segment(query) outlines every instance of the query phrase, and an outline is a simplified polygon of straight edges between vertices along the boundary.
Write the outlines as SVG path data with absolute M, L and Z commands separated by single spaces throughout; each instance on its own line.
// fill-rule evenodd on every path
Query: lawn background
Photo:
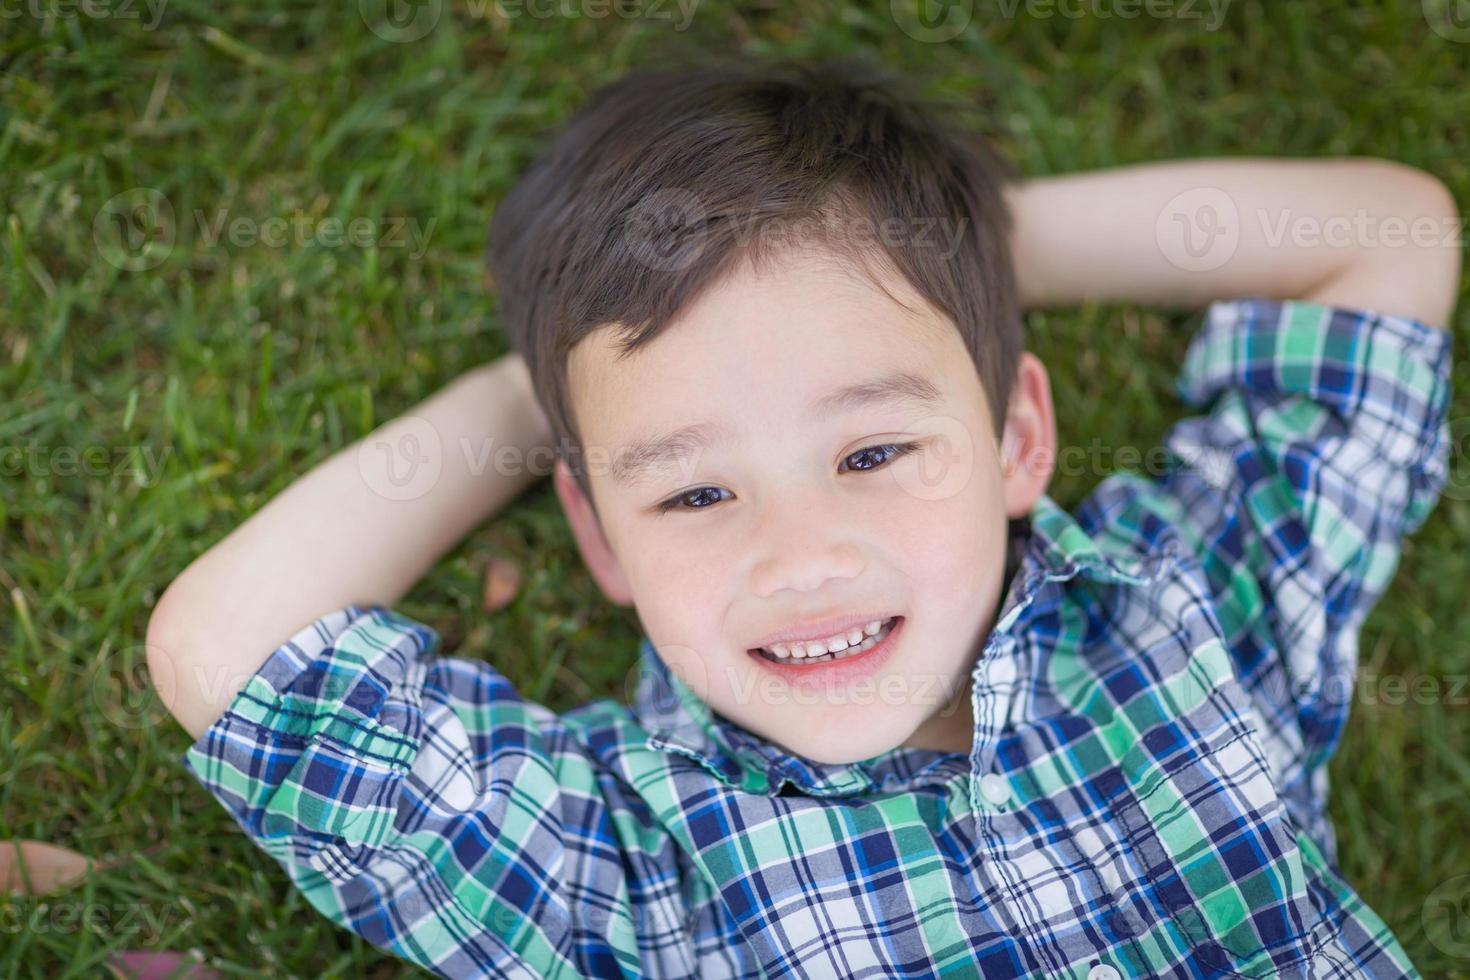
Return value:
M 666 19 L 590 15 L 609 8 L 577 0 L 578 16 L 534 17 L 523 3 L 419 1 L 433 28 L 411 40 L 384 18 L 383 0 L 329 4 L 115 0 L 9 0 L 0 11 L 0 186 L 4 202 L 0 279 L 0 532 L 0 837 L 48 840 L 115 863 L 61 897 L 0 905 L 0 976 L 93 976 L 110 948 L 194 949 L 225 974 L 291 976 L 414 975 L 318 916 L 179 764 L 188 740 L 145 687 L 143 641 L 151 606 L 173 576 L 307 469 L 506 347 L 482 283 L 481 256 L 489 215 L 545 132 L 594 88 L 666 45 L 814 55 L 866 52 L 980 105 L 1007 154 L 1031 176 L 1184 155 L 1388 156 L 1432 171 L 1469 201 L 1470 29 L 1438 3 L 1229 3 L 1218 30 L 1208 5 L 1156 0 L 1155 11 L 1098 0 L 1089 9 L 1137 17 L 1066 16 L 1052 4 L 953 3 L 968 23 L 954 38 L 883 3 L 700 3 L 684 31 Z M 1425 528 L 1407 544 L 1394 586 L 1366 624 L 1354 717 L 1331 772 L 1343 871 L 1431 977 L 1470 975 L 1470 761 L 1466 758 L 1470 475 L 1460 453 L 1470 389 L 1456 363 L 1451 487 Z M 638 636 L 633 616 L 606 603 L 583 568 L 547 480 L 441 561 L 399 607 L 437 629 L 450 652 L 489 658 L 530 696 L 561 709 L 622 689 Z M 1193 320 L 1127 305 L 1032 313 L 1028 342 L 1050 368 L 1063 444 L 1148 447 L 1182 411 L 1171 387 Z M 429 247 L 208 242 L 220 216 L 257 222 L 273 216 L 416 222 Z M 153 269 L 118 268 L 104 208 L 118 193 L 166 196 L 176 232 Z M 520 563 L 525 582 L 514 604 L 491 617 L 480 610 L 482 565 L 492 552 Z M 1070 508 L 1107 472 L 1059 476 L 1050 493 Z M 1430 893 L 1460 902 L 1457 921 L 1425 918 Z M 90 474 L 66 464 L 63 448 L 92 449 Z M 1467 315 L 1455 317 L 1456 353 L 1463 356 Z

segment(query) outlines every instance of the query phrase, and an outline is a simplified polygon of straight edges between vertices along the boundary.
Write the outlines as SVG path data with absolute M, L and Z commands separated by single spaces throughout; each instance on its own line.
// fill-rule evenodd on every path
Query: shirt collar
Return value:
M 978 720 L 967 767 L 961 755 L 933 750 L 896 748 L 873 758 L 849 764 L 824 764 L 798 756 L 718 715 L 667 668 L 645 635 L 640 642 L 640 679 L 632 708 L 648 735 L 647 747 L 691 758 L 727 784 L 751 793 L 778 794 L 787 784 L 808 795 L 839 796 L 914 785 L 926 777 L 952 774 L 959 768 L 970 768 L 977 779 L 993 759 L 997 712 Z M 1174 556 L 1174 548 L 1156 548 L 1141 555 L 1134 547 L 1092 537 L 1074 517 L 1043 494 L 1027 518 L 1019 522 L 1020 534 L 1013 539 L 1015 565 L 989 638 L 971 676 L 976 688 L 992 682 L 986 661 L 998 649 L 1021 635 L 1035 618 L 1054 608 L 1064 595 L 1061 584 L 1079 576 L 1093 581 L 1135 585 L 1151 583 Z

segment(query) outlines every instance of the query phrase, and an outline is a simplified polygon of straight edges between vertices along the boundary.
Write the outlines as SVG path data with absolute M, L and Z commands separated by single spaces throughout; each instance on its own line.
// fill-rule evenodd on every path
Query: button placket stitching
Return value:
M 1028 582 L 1023 599 L 1009 611 L 973 672 L 972 703 L 977 723 L 975 741 L 972 749 L 969 794 L 978 840 L 983 846 L 1005 894 L 1010 912 L 1022 931 L 1030 957 L 1050 970 L 1065 965 L 1054 962 L 1047 952 L 1051 947 L 1043 923 L 1034 918 L 1026 902 L 1021 900 L 1017 881 L 1011 870 L 1015 862 L 1003 855 L 992 824 L 996 817 L 1006 818 L 1008 810 L 985 804 L 982 786 L 985 775 L 1005 776 L 992 772 L 1000 729 L 1009 718 L 1011 701 L 1015 696 L 1019 673 L 1017 665 L 1019 640 L 1007 631 L 1034 601 L 1040 589 L 1051 582 L 1067 580 L 1077 572 L 1074 562 L 1055 574 L 1038 573 Z
M 975 671 L 974 707 L 977 724 L 976 741 L 972 753 L 970 796 L 976 819 L 977 837 L 984 845 L 997 870 L 1017 919 L 1025 930 L 1033 955 L 1040 959 L 1049 947 L 1045 940 L 1047 935 L 1040 922 L 1034 922 L 1005 869 L 1010 862 L 1000 856 L 991 830 L 993 813 L 980 802 L 984 794 L 982 785 L 994 758 L 996 736 L 1009 711 L 1001 715 L 1002 721 L 993 720 L 996 706 L 995 685 L 990 678 L 990 669 L 999 658 L 991 655 L 988 647 Z M 1149 584 L 1169 569 L 1178 559 L 1177 549 L 1172 545 L 1131 573 L 1107 563 L 1069 561 L 1061 568 L 1035 574 L 1028 582 L 1023 598 L 1007 614 L 997 630 L 1008 629 L 1034 603 L 1041 588 L 1053 583 L 1065 583 L 1083 570 L 1115 583 L 1138 586 Z M 1125 900 L 1120 902 L 1121 882 L 1113 871 L 1109 877 L 1093 861 L 1087 860 L 1114 905 L 1113 915 L 1129 915 Z M 1019 641 L 1008 633 L 996 648 L 1005 650 L 1012 675 L 1008 680 L 1007 702 L 1016 695 L 1015 657 Z M 979 693 L 982 679 L 986 685 L 989 723 L 982 726 Z M 1122 941 L 1139 957 L 1142 953 L 1131 931 Z M 1127 827 L 1124 839 L 1128 843 Z

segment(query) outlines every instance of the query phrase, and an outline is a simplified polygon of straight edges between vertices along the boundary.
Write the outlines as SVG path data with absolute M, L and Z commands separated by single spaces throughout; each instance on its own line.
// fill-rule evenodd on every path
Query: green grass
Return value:
M 0 449 L 8 454 L 0 481 L 0 838 L 43 838 L 117 863 L 53 902 L 0 905 L 0 975 L 24 977 L 92 976 L 110 948 L 195 949 L 227 975 L 388 976 L 409 971 L 318 917 L 179 765 L 188 739 L 146 689 L 142 641 L 152 604 L 173 576 L 306 469 L 505 347 L 483 287 L 479 258 L 489 215 L 549 125 L 656 46 L 693 44 L 812 55 L 864 50 L 984 104 L 1021 171 L 1034 175 L 1167 157 L 1232 154 L 1389 156 L 1433 171 L 1470 202 L 1470 87 L 1464 83 L 1470 35 L 1435 17 L 1441 3 L 1232 3 L 1218 32 L 1193 19 L 1002 16 L 1000 0 L 978 0 L 969 28 L 944 44 L 918 43 L 898 29 L 885 1 L 862 7 L 807 1 L 699 6 L 687 31 L 631 19 L 506 17 L 488 2 L 451 4 L 422 40 L 394 43 L 367 29 L 358 4 L 168 2 L 158 23 L 140 2 L 135 19 L 88 15 L 120 5 L 25 0 L 0 20 L 0 178 L 6 222 L 0 230 Z M 1367 623 L 1361 643 L 1364 692 L 1331 772 L 1343 870 L 1429 976 L 1470 976 L 1470 954 L 1425 934 L 1424 899 L 1441 883 L 1470 871 L 1470 738 L 1465 479 L 1457 454 L 1454 489 L 1407 547 L 1394 586 Z M 562 708 L 623 688 L 637 621 L 603 601 L 580 562 L 551 488 L 544 482 L 454 550 L 401 604 L 460 654 L 489 657 L 531 696 Z M 1031 345 L 1050 367 L 1063 442 L 1150 446 L 1182 411 L 1170 392 L 1190 321 L 1135 307 L 1092 307 L 1031 316 Z M 417 221 L 427 248 L 209 240 L 221 215 L 260 221 L 272 216 Z M 165 194 L 176 218 L 175 244 L 160 265 L 140 272 L 116 268 L 98 243 L 93 220 L 113 196 L 138 187 Z M 492 550 L 522 563 L 526 582 L 516 603 L 491 618 L 479 611 L 480 567 Z M 1440 694 L 1397 702 L 1387 678 L 1436 678 Z M 1051 494 L 1073 507 L 1103 472 L 1059 477 Z M 1465 366 L 1456 365 L 1454 419 L 1469 415 Z M 577 661 L 547 661 L 539 651 L 576 646 Z M 67 450 L 92 449 L 85 472 L 67 462 Z

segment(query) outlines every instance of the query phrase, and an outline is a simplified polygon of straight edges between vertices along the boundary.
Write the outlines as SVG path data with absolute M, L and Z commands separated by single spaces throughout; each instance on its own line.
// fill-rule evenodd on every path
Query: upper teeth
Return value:
M 836 634 L 826 639 L 780 643 L 774 644 L 766 649 L 778 657 L 799 659 L 839 653 L 850 647 L 855 647 L 863 644 L 866 638 L 876 636 L 886 621 L 876 620 L 859 629 L 855 627 L 845 633 Z

